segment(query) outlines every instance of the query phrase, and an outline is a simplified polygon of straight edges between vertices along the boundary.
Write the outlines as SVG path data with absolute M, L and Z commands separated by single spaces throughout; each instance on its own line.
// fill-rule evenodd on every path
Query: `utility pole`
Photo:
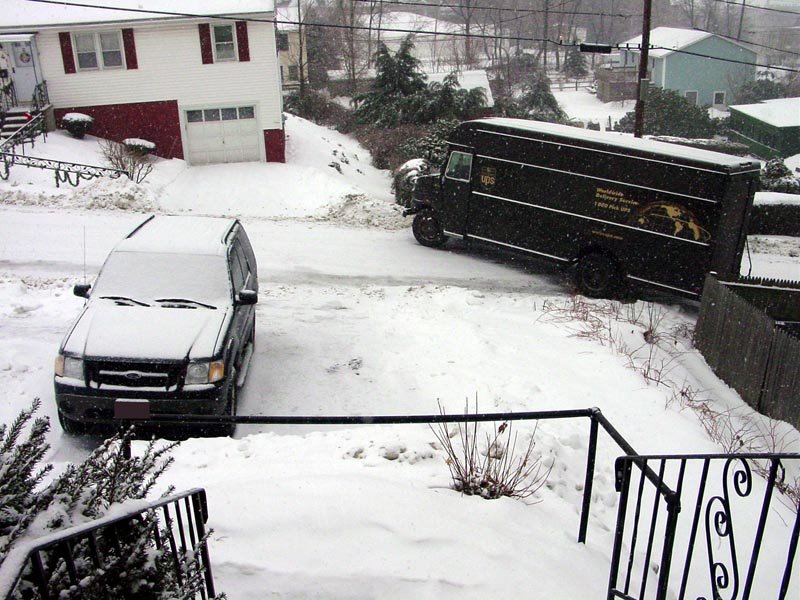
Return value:
M 743 25 L 743 21 L 745 12 L 746 0 L 742 0 L 742 6 L 738 28 L 737 41 L 741 40 L 742 29 Z
M 652 4 L 652 0 L 644 0 L 643 21 L 642 39 L 640 53 L 640 59 L 638 73 L 638 80 L 637 99 L 635 107 L 634 120 L 634 137 L 642 138 L 644 127 L 644 110 L 645 98 L 649 84 L 649 80 L 647 76 L 649 57 L 650 33 Z

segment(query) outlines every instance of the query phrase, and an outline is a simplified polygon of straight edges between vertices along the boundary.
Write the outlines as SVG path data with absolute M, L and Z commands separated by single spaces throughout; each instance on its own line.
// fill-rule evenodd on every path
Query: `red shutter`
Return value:
M 122 29 L 123 47 L 124 47 L 125 59 L 127 69 L 138 69 L 138 64 L 137 59 L 135 42 L 133 29 Z
M 76 72 L 75 62 L 74 57 L 70 33 L 66 32 L 59 32 L 59 39 L 61 51 L 64 70 L 65 74 L 72 74 Z
M 204 64 L 209 64 L 213 63 L 213 52 L 212 48 L 210 28 L 209 24 L 199 24 L 198 26 L 199 32 L 202 62 Z
M 238 49 L 238 59 L 242 62 L 250 61 L 247 21 L 236 21 L 236 34 Z

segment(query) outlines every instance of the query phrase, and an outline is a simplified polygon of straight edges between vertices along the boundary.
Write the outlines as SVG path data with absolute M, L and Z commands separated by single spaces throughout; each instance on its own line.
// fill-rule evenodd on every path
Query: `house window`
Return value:
M 713 94 L 713 105 L 726 105 L 726 91 L 715 91 Z
M 299 69 L 297 65 L 288 65 L 288 77 L 289 81 L 299 81 Z
M 698 92 L 696 91 L 687 90 L 685 93 L 685 97 L 686 99 L 691 105 L 696 106 L 698 102 Z
M 234 29 L 234 25 L 216 25 L 212 27 L 213 35 L 214 61 L 229 61 L 236 60 L 236 47 Z
M 106 32 L 78 33 L 73 35 L 78 67 L 81 70 L 92 70 L 122 68 L 124 65 L 121 36 L 119 31 Z
M 288 33 L 277 33 L 277 47 L 278 51 L 289 51 Z

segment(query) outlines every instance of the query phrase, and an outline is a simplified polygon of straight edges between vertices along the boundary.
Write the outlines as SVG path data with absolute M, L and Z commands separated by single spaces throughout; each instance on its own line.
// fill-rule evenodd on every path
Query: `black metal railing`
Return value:
M 35 147 L 36 139 L 41 135 L 42 141 L 46 142 L 46 137 L 47 133 L 45 119 L 42 114 L 36 114 L 9 137 L 4 140 L 0 141 L 0 153 L 14 155 L 25 154 L 27 144 L 32 148 Z M 7 179 L 7 173 L 3 178 Z
M 121 516 L 103 518 L 54 533 L 43 541 L 23 543 L 13 549 L 0 566 L 0 585 L 7 585 L 5 589 L 0 588 L 0 596 L 7 600 L 16 597 L 18 588 L 24 584 L 27 589 L 34 590 L 42 600 L 56 599 L 58 595 L 49 586 L 50 577 L 57 571 L 66 574 L 71 586 L 79 586 L 82 579 L 105 568 L 109 556 L 103 554 L 102 548 L 120 548 L 120 534 L 129 524 L 140 522 L 147 513 L 157 516 L 150 531 L 150 539 L 154 547 L 166 553 L 178 581 L 182 583 L 185 573 L 182 566 L 187 555 L 197 555 L 199 562 L 198 576 L 203 580 L 198 593 L 203 600 L 216 595 L 207 545 L 200 542 L 205 539 L 208 514 L 205 490 L 197 488 L 146 505 L 141 510 L 133 510 Z M 87 547 L 89 556 L 78 556 L 78 547 Z
M 788 464 L 795 475 L 800 467 L 800 454 L 718 454 L 713 455 L 657 456 L 626 456 L 617 459 L 615 468 L 617 489 L 620 495 L 607 599 L 643 600 L 647 598 L 687 600 L 718 599 L 753 600 L 798 598 L 799 583 L 792 580 L 800 530 L 800 480 L 785 476 Z M 650 477 L 656 471 L 657 479 Z
M 0 84 L 0 113 L 6 113 L 13 107 L 17 105 L 17 96 L 13 80 L 4 84 Z
M 575 482 L 583 488 L 581 512 L 577 538 L 578 543 L 586 543 L 593 491 L 597 448 L 600 427 L 605 432 L 621 451 L 628 455 L 637 456 L 633 448 L 608 420 L 598 408 L 583 409 L 508 413 L 444 414 L 432 415 L 327 416 L 276 416 L 254 415 L 220 416 L 166 415 L 152 414 L 147 417 L 148 422 L 161 425 L 182 427 L 191 426 L 212 426 L 216 429 L 223 424 L 252 425 L 371 425 L 404 424 L 474 423 L 483 422 L 531 421 L 589 419 L 589 439 L 586 451 L 586 468 L 583 482 Z M 644 471 L 655 481 L 657 475 L 645 466 Z M 136 421 L 124 421 L 125 426 Z
M 35 86 L 31 102 L 31 113 L 37 113 L 45 108 L 49 103 L 49 95 L 46 81 L 42 81 Z
M 124 176 L 129 176 L 128 172 L 123 170 L 54 160 L 21 155 L 0 151 L 0 179 L 8 179 L 11 166 L 17 165 L 54 171 L 56 187 L 59 187 L 61 183 L 68 183 L 73 186 L 77 186 L 82 180 L 90 180 L 101 177 L 108 177 L 114 179 Z

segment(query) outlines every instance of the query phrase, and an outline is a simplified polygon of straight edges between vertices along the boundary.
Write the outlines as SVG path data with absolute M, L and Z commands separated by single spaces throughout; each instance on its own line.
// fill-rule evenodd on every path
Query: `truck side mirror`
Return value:
M 89 298 L 89 292 L 91 288 L 91 284 L 75 284 L 73 288 L 73 294 L 76 296 L 85 298 Z

